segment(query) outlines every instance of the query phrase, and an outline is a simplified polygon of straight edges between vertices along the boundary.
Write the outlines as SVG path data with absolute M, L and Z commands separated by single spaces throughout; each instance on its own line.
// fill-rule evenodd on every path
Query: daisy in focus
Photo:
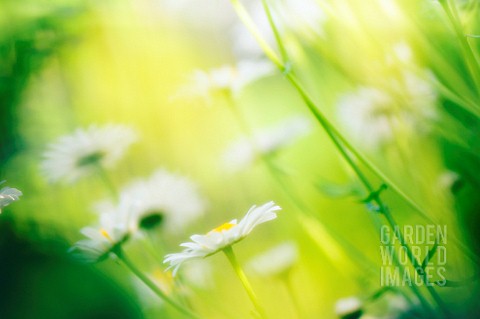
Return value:
M 231 145 L 223 154 L 223 160 L 229 170 L 236 171 L 244 169 L 250 165 L 260 156 L 266 156 L 274 154 L 283 148 L 294 143 L 298 139 L 307 135 L 312 129 L 312 123 L 306 117 L 300 116 L 295 116 L 282 121 L 273 127 L 260 131 L 251 138 L 242 138 Z
M 234 65 L 226 65 L 206 71 L 196 70 L 191 76 L 189 83 L 181 88 L 177 94 L 180 97 L 195 98 L 200 97 L 210 103 L 210 98 L 220 94 L 229 97 L 238 95 L 245 86 L 264 77 L 274 74 L 275 68 L 271 62 L 263 60 L 244 60 Z
M 169 268 L 173 268 L 173 274 L 175 275 L 181 265 L 186 262 L 195 259 L 203 258 L 212 255 L 229 247 L 242 240 L 257 226 L 265 222 L 275 219 L 277 216 L 276 212 L 282 208 L 274 204 L 273 200 L 261 206 L 252 206 L 240 222 L 235 219 L 220 226 L 212 230 L 205 235 L 194 235 L 190 237 L 192 242 L 183 243 L 179 246 L 186 247 L 183 252 L 166 255 L 164 263 L 170 263 Z
M 281 276 L 289 272 L 298 260 L 298 250 L 296 244 L 293 242 L 285 242 L 274 247 L 260 255 L 254 257 L 247 265 L 248 269 L 260 276 L 267 277 L 272 277 Z
M 86 175 L 94 173 L 100 168 L 111 168 L 122 158 L 129 146 L 137 140 L 137 133 L 131 128 L 123 125 L 113 124 L 101 126 L 92 125 L 85 129 L 77 129 L 73 134 L 60 137 L 48 146 L 46 151 L 43 155 L 43 161 L 41 164 L 41 170 L 50 182 L 57 182 L 61 180 L 71 183 Z
M 21 191 L 15 188 L 5 187 L 0 190 L 0 214 L 2 208 L 7 206 L 13 202 L 18 201 L 20 196 L 23 195 Z M 0 183 L 0 184 L 4 182 L 5 181 L 1 182 Z

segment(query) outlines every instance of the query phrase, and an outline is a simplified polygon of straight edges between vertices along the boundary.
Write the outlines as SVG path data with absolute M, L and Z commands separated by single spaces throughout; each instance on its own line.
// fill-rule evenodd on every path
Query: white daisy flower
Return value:
M 191 236 L 192 242 L 183 243 L 179 246 L 186 247 L 183 252 L 166 255 L 164 262 L 170 264 L 169 268 L 173 268 L 173 274 L 175 275 L 179 268 L 183 263 L 193 259 L 203 258 L 214 254 L 242 240 L 258 225 L 276 218 L 277 216 L 276 211 L 282 209 L 271 201 L 259 207 L 252 206 L 241 221 L 237 223 L 236 219 L 226 223 L 212 230 L 205 235 L 195 235 Z
M 177 96 L 184 97 L 202 97 L 208 101 L 211 96 L 220 93 L 230 95 L 234 95 L 239 94 L 242 89 L 249 84 L 263 77 L 274 74 L 275 67 L 269 61 L 261 60 L 244 60 L 235 65 L 227 65 L 207 71 L 195 70 L 189 83 L 180 89 Z
M 43 161 L 41 164 L 41 169 L 50 182 L 56 182 L 60 180 L 64 180 L 68 182 L 73 182 L 85 175 L 95 172 L 99 165 L 104 168 L 109 168 L 122 158 L 125 152 L 131 144 L 137 140 L 137 135 L 134 130 L 127 126 L 115 124 L 111 124 L 101 127 L 93 125 L 85 129 L 77 129 L 73 134 L 60 137 L 57 141 L 49 145 L 47 150 L 43 155 Z
M 362 308 L 363 304 L 359 298 L 355 297 L 349 297 L 347 298 L 343 298 L 338 300 L 335 305 L 335 311 L 336 315 L 340 318 L 360 318 L 363 312 Z
M 289 241 L 276 246 L 260 255 L 253 258 L 247 265 L 248 269 L 263 277 L 278 276 L 288 273 L 297 261 L 298 257 L 298 250 L 295 243 Z
M 298 139 L 308 134 L 312 129 L 312 122 L 305 117 L 301 116 L 296 116 L 286 119 L 273 127 L 257 132 L 251 139 L 243 138 L 233 143 L 224 153 L 222 158 L 228 169 L 235 171 L 243 169 L 249 166 L 260 155 L 270 155 L 293 143 Z
M 387 90 L 373 87 L 361 87 L 356 91 L 341 97 L 338 103 L 338 115 L 340 120 L 352 137 L 367 148 L 372 150 L 387 144 L 393 140 L 399 132 L 419 132 L 428 128 L 428 123 L 434 121 L 437 115 L 435 109 L 437 94 L 427 78 L 422 78 L 412 73 L 405 72 L 400 79 L 387 82 Z
M 141 228 L 146 230 L 161 226 L 163 230 L 172 231 L 178 231 L 194 221 L 204 213 L 206 206 L 204 198 L 200 196 L 196 184 L 187 178 L 180 175 L 171 173 L 162 169 L 156 171 L 151 177 L 145 180 L 138 180 L 131 183 L 122 189 L 120 197 L 129 202 L 129 217 L 134 228 Z M 110 206 L 115 206 L 111 201 Z M 116 209 L 121 211 L 121 206 Z
M 15 188 L 5 187 L 0 190 L 0 214 L 2 208 L 7 206 L 11 203 L 15 201 L 18 201 L 20 196 L 24 194 L 19 190 Z M 4 182 L 0 182 L 0 184 L 2 183 Z
M 80 232 L 88 239 L 79 240 L 70 250 L 70 252 L 80 253 L 77 255 L 83 260 L 87 262 L 95 262 L 100 261 L 108 257 L 113 250 L 118 247 L 129 239 L 131 234 L 135 231 L 135 226 L 130 217 L 131 205 L 131 201 L 123 197 L 118 206 L 113 205 L 107 201 L 97 205 L 97 209 L 101 209 L 102 212 L 99 216 L 99 221 L 97 226 L 83 228 Z

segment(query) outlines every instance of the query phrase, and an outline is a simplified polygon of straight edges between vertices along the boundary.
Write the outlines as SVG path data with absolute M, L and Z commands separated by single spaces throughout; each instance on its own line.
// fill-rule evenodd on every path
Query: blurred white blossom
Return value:
M 297 261 L 298 257 L 298 249 L 295 243 L 289 241 L 278 245 L 259 255 L 251 259 L 247 264 L 247 268 L 258 275 L 266 277 L 272 276 L 277 276 L 285 274 L 292 268 Z
M 260 155 L 270 155 L 293 143 L 298 139 L 308 134 L 312 129 L 312 124 L 305 116 L 294 116 L 282 121 L 274 126 L 255 133 L 253 137 L 249 138 L 243 138 L 231 144 L 224 153 L 222 158 L 227 168 L 234 171 L 246 168 Z
M 204 99 L 209 102 L 211 98 L 218 94 L 224 94 L 227 96 L 234 96 L 240 93 L 243 88 L 249 84 L 259 79 L 273 74 L 275 69 L 271 62 L 264 60 L 244 60 L 234 65 L 226 65 L 206 71 L 198 70 L 194 71 L 189 82 L 179 90 L 173 98 L 195 98 L 199 97 Z
M 437 117 L 436 109 L 437 93 L 429 81 L 428 73 L 424 78 L 410 72 L 403 72 L 399 79 L 385 80 L 386 88 L 372 87 L 362 87 L 341 97 L 338 103 L 338 115 L 342 125 L 349 132 L 351 137 L 368 149 L 372 150 L 389 143 L 400 133 L 421 133 L 427 131 L 430 125 Z
M 359 298 L 355 297 L 349 297 L 345 298 L 338 299 L 335 305 L 335 311 L 336 315 L 340 318 L 359 318 L 361 315 L 363 311 L 362 310 L 363 304 L 361 300 Z
M 0 191 L 0 214 L 2 210 L 2 208 L 7 206 L 11 203 L 15 201 L 19 201 L 20 196 L 24 194 L 19 190 L 15 188 L 7 187 L 3 187 Z M 4 182 L 0 182 L 0 184 L 2 183 Z
M 86 175 L 96 172 L 99 165 L 103 168 L 109 168 L 115 165 L 123 156 L 129 146 L 137 140 L 137 133 L 131 128 L 123 125 L 113 124 L 102 126 L 92 125 L 85 129 L 77 129 L 73 134 L 62 136 L 48 146 L 43 156 L 43 160 L 41 164 L 42 171 L 50 182 L 56 182 L 62 180 L 69 182 L 73 182 Z
M 126 198 L 121 198 L 119 205 L 112 205 L 107 202 L 97 205 L 97 209 L 101 210 L 97 224 L 93 226 L 84 227 L 80 232 L 87 238 L 76 242 L 70 250 L 73 253 L 78 257 L 86 262 L 97 262 L 109 257 L 110 253 L 117 247 L 127 241 L 135 230 L 135 225 L 132 221 L 130 214 L 131 210 L 131 201 Z
M 136 227 L 142 228 L 148 230 L 158 226 L 163 230 L 175 232 L 189 225 L 204 213 L 206 206 L 206 201 L 199 193 L 197 185 L 189 179 L 183 176 L 160 169 L 155 172 L 147 179 L 139 179 L 130 183 L 122 189 L 120 196 L 126 198 L 130 201 L 130 213 L 132 221 Z

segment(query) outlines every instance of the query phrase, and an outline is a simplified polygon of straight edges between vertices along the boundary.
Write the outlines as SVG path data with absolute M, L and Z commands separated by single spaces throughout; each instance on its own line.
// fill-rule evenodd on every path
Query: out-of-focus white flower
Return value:
M 455 183 L 459 181 L 460 180 L 460 176 L 456 173 L 452 171 L 445 171 L 439 176 L 438 177 L 437 184 L 440 189 L 445 190 L 451 190 Z
M 181 88 L 175 97 L 202 97 L 208 101 L 211 96 L 219 93 L 229 95 L 237 95 L 246 85 L 274 73 L 274 67 L 270 62 L 263 60 L 244 60 L 235 65 L 227 65 L 207 71 L 196 70 L 192 75 L 190 83 Z
M 227 167 L 232 171 L 243 169 L 248 166 L 260 155 L 270 155 L 293 143 L 298 139 L 308 134 L 312 128 L 312 124 L 306 117 L 300 116 L 295 116 L 282 121 L 273 127 L 260 131 L 251 138 L 243 138 L 233 143 L 224 153 L 222 158 Z
M 15 188 L 5 187 L 0 190 L 0 214 L 1 212 L 3 207 L 7 206 L 11 203 L 15 201 L 18 201 L 20 196 L 24 194 L 19 190 Z M 4 182 L 5 181 L 1 182 L 0 183 L 0 184 Z
M 361 300 L 359 298 L 355 297 L 350 297 L 346 298 L 343 298 L 338 300 L 335 305 L 335 311 L 336 315 L 340 318 L 360 318 L 363 312 L 362 310 L 363 304 Z
M 130 217 L 135 226 L 146 230 L 161 226 L 163 230 L 170 231 L 177 231 L 191 223 L 203 214 L 206 206 L 204 198 L 199 194 L 197 185 L 187 178 L 183 176 L 161 169 L 154 172 L 151 177 L 145 180 L 138 180 L 131 183 L 122 189 L 120 197 L 127 198 L 130 202 Z
M 84 227 L 81 232 L 87 239 L 79 240 L 70 250 L 70 252 L 79 253 L 78 257 L 87 262 L 96 262 L 107 258 L 114 249 L 128 240 L 131 234 L 134 230 L 134 225 L 131 221 L 130 214 L 131 202 L 126 199 L 120 199 L 120 203 L 117 207 L 106 202 L 98 205 L 98 209 L 102 209 L 99 219 L 98 225 L 91 227 Z
M 278 1 L 270 1 L 270 10 L 276 26 L 283 39 L 287 33 L 295 33 L 295 35 L 308 39 L 316 38 L 323 35 L 323 25 L 328 17 L 316 0 L 304 0 L 300 1 L 294 0 L 280 0 Z M 234 51 L 240 57 L 259 57 L 264 55 L 255 39 L 244 25 L 240 21 L 232 28 L 232 35 Z M 249 5 L 246 5 L 251 17 L 263 38 L 273 47 L 275 46 L 275 38 L 263 7 L 260 1 L 255 1 Z
M 120 160 L 130 145 L 137 140 L 137 135 L 133 129 L 124 125 L 110 124 L 101 127 L 93 125 L 85 129 L 77 129 L 73 134 L 60 137 L 58 140 L 48 146 L 47 150 L 43 155 L 43 161 L 41 164 L 41 169 L 50 182 L 56 182 L 60 180 L 64 180 L 68 182 L 73 182 L 83 176 L 96 171 L 99 165 L 104 168 L 110 168 Z
M 374 149 L 382 146 L 393 140 L 396 135 L 401 132 L 421 132 L 428 129 L 429 123 L 435 120 L 436 116 L 435 106 L 437 98 L 437 94 L 427 78 L 422 78 L 410 72 L 404 72 L 400 78 L 386 83 L 388 87 L 384 89 L 372 87 L 363 87 L 352 93 L 342 96 L 338 103 L 338 113 L 341 123 L 350 133 L 351 137 L 369 149 Z
M 242 240 L 258 225 L 276 218 L 277 216 L 276 211 L 282 209 L 271 201 L 259 207 L 252 206 L 241 221 L 237 223 L 236 219 L 226 223 L 212 230 L 205 235 L 194 235 L 190 237 L 192 242 L 183 243 L 179 246 L 186 247 L 186 249 L 179 253 L 169 254 L 165 257 L 164 263 L 170 263 L 169 268 L 173 268 L 173 274 L 175 275 L 181 265 L 190 260 L 202 258 L 212 255 Z
M 77 242 L 71 250 L 83 252 L 83 257 L 88 261 L 96 261 L 105 258 L 117 246 L 138 233 L 139 229 L 149 230 L 161 226 L 166 230 L 175 231 L 180 229 L 190 223 L 202 214 L 205 208 L 205 203 L 198 193 L 195 184 L 186 178 L 163 170 L 158 170 L 146 181 L 135 181 L 123 189 L 119 197 L 119 204 L 107 199 L 98 203 L 93 207 L 99 214 L 99 222 L 97 227 L 86 227 L 81 231 L 88 239 Z
M 296 244 L 293 242 L 285 242 L 251 259 L 247 266 L 252 271 L 261 276 L 267 277 L 272 276 L 277 276 L 285 274 L 294 266 L 298 258 L 298 250 Z
M 411 48 L 407 43 L 403 42 L 397 42 L 393 47 L 393 52 L 395 57 L 401 62 L 406 64 L 411 62 L 413 57 L 413 53 Z

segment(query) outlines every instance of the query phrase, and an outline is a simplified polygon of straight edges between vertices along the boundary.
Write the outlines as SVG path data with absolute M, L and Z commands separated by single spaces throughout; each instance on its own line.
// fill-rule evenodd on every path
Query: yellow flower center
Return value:
M 100 234 L 110 241 L 113 241 L 108 232 L 103 228 L 100 229 Z
M 220 226 L 219 226 L 212 230 L 214 232 L 220 232 L 228 230 L 235 226 L 236 226 L 236 224 L 228 222 L 226 223 L 225 223 Z

